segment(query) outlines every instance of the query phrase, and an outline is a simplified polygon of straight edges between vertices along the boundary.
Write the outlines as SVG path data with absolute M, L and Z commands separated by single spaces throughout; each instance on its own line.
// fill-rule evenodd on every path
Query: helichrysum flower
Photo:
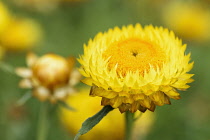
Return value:
M 73 96 L 67 98 L 66 103 L 71 105 L 76 108 L 75 112 L 70 111 L 64 108 L 61 108 L 59 115 L 63 125 L 65 126 L 70 133 L 75 134 L 76 134 L 78 130 L 81 126 L 81 123 L 88 117 L 94 114 L 101 109 L 100 102 L 100 98 L 98 97 L 94 98 L 88 97 L 89 88 L 85 88 Z M 96 126 L 90 132 L 83 136 L 81 136 L 81 140 L 120 140 L 124 139 L 125 124 L 124 117 L 119 111 L 115 110 L 111 112 Z M 146 136 L 151 128 L 151 126 L 154 122 L 154 113 L 148 112 L 144 113 L 146 114 L 142 114 L 141 118 L 139 118 L 136 122 L 136 123 L 133 134 L 133 138 L 138 136 L 141 135 L 141 137 Z
M 201 6 L 199 3 L 193 3 L 179 2 L 175 1 L 177 2 L 173 2 L 165 6 L 165 8 L 163 11 L 163 20 L 167 26 L 173 30 L 180 36 L 187 40 L 202 41 L 210 40 L 210 33 L 209 35 L 210 29 L 210 23 L 209 25 L 210 19 L 210 11 Z
M 1 37 L 1 32 L 4 31 L 5 27 L 6 29 L 8 25 L 9 24 L 11 16 L 10 18 L 10 14 L 8 10 L 5 5 L 1 2 L 0 3 L 0 35 Z
M 41 39 L 42 35 L 42 31 L 40 25 L 35 21 L 31 19 L 13 19 L 6 29 L 2 33 L 0 39 L 1 43 L 3 44 L 6 49 L 14 51 L 20 51 L 29 49 L 37 45 L 37 44 Z
M 115 27 L 114 29 L 109 29 L 108 32 L 97 34 L 94 39 L 89 41 L 87 45 L 84 46 L 84 54 L 78 59 L 81 65 L 80 73 L 87 78 L 81 80 L 88 85 L 92 86 L 90 93 L 91 96 L 98 96 L 102 97 L 102 106 L 110 105 L 114 108 L 118 108 L 122 112 L 128 111 L 133 112 L 139 110 L 143 112 L 148 109 L 154 112 L 156 105 L 161 106 L 165 104 L 170 104 L 170 98 L 175 99 L 180 99 L 180 95 L 177 90 L 185 90 L 190 87 L 187 84 L 193 81 L 191 78 L 194 74 L 188 74 L 194 64 L 190 62 L 190 54 L 186 55 L 185 53 L 186 45 L 183 45 L 181 40 L 176 37 L 173 32 L 161 27 L 154 27 L 150 25 L 143 28 L 139 23 L 134 26 L 130 25 L 122 28 Z
M 29 53 L 27 57 L 27 62 L 28 68 L 18 68 L 16 69 L 16 73 L 20 76 L 24 78 L 24 79 L 20 81 L 20 87 L 25 88 L 31 88 L 32 90 L 33 95 L 37 97 L 38 99 L 42 101 L 49 100 L 53 103 L 54 103 L 58 100 L 64 100 L 67 96 L 75 91 L 73 87 L 80 79 L 80 75 L 78 71 L 73 67 L 74 65 L 74 59 L 72 58 L 67 59 L 63 57 L 59 56 L 55 54 L 46 54 L 39 58 L 39 57 L 32 53 Z

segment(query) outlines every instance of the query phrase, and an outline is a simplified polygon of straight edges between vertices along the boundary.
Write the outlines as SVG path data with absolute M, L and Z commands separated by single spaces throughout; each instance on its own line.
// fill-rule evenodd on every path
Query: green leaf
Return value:
M 114 109 L 110 106 L 104 106 L 98 113 L 84 121 L 81 128 L 78 132 L 74 139 L 74 140 L 78 140 L 80 136 L 86 133 L 91 130 L 94 126 L 100 122 L 104 116 L 106 116 L 109 112 L 113 110 Z

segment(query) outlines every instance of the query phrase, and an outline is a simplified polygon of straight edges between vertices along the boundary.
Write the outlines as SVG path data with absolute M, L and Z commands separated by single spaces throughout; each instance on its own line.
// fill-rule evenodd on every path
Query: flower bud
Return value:
M 67 83 L 69 78 L 69 75 L 71 71 L 68 61 L 64 58 L 60 56 L 53 54 L 46 54 L 38 59 L 37 62 L 33 65 L 32 69 L 34 77 L 40 82 L 40 84 L 49 88 L 54 88 L 52 87 L 57 86 L 62 85 Z
M 65 100 L 68 96 L 69 95 L 76 92 L 74 88 L 75 84 L 76 84 L 80 81 L 81 76 L 78 71 L 74 68 L 75 58 L 73 57 L 66 58 L 59 56 L 55 54 L 46 54 L 41 57 L 39 57 L 35 54 L 30 52 L 27 56 L 27 68 L 22 67 L 16 68 L 16 74 L 23 78 L 18 85 L 22 88 L 27 88 L 32 90 L 32 92 L 33 96 L 37 98 L 41 101 L 45 101 L 48 100 L 52 103 L 57 103 L 57 101 L 61 101 Z

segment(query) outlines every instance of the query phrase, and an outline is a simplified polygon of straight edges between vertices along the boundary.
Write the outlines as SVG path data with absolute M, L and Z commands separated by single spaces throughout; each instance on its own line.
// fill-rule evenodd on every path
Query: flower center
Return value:
M 130 38 L 128 39 L 123 41 L 115 42 L 109 46 L 105 52 L 104 52 L 103 56 L 105 59 L 110 58 L 108 62 L 108 65 L 110 69 L 114 68 L 117 63 L 117 73 L 123 75 L 121 76 L 125 76 L 127 72 L 132 71 L 130 72 L 134 72 L 139 71 L 142 76 L 146 70 L 147 73 L 152 65 L 154 68 L 161 67 L 163 63 L 164 63 L 166 59 L 165 55 L 163 51 L 160 47 L 154 45 L 148 42 L 141 40 L 137 38 Z

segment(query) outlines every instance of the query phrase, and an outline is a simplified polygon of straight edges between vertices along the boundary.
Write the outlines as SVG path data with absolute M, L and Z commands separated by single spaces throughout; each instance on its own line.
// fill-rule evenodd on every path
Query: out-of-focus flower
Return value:
M 71 104 L 72 107 L 76 108 L 75 112 L 70 111 L 62 107 L 59 115 L 63 125 L 67 128 L 67 130 L 73 134 L 76 134 L 79 129 L 81 126 L 82 122 L 92 115 L 99 111 L 101 109 L 100 102 L 100 97 L 92 98 L 88 96 L 89 90 L 88 88 L 84 89 L 83 89 L 78 93 L 73 96 L 72 96 L 66 100 L 67 104 Z M 81 140 L 99 140 L 97 139 L 104 140 L 122 140 L 124 137 L 125 126 L 124 115 L 123 115 L 117 110 L 113 110 L 97 125 L 88 133 L 82 136 L 81 135 Z M 147 113 L 142 114 L 141 118 L 136 121 L 135 126 L 133 134 L 134 139 L 140 135 L 143 137 L 143 135 L 146 136 L 151 128 L 152 123 L 153 125 L 154 119 L 154 114 L 150 112 L 145 112 Z
M 209 35 L 210 29 L 210 11 L 209 11 L 203 7 L 198 3 L 194 3 L 178 2 L 176 1 L 164 6 L 166 7 L 165 8 L 163 11 L 163 19 L 166 25 L 167 26 L 173 30 L 179 35 L 185 39 L 187 40 L 202 41 L 210 40 L 210 33 Z
M 30 10 L 35 10 L 41 12 L 49 12 L 57 8 L 58 4 L 60 0 L 13 0 L 15 4 L 17 4 L 19 6 L 24 7 Z
M 20 51 L 29 49 L 35 46 L 41 39 L 42 33 L 40 25 L 38 23 L 31 19 L 13 19 L 12 21 L 1 35 L 0 40 L 6 49 L 14 51 Z
M 74 61 L 75 61 L 73 57 L 67 59 L 57 55 L 53 54 L 46 54 L 39 58 L 35 54 L 31 53 L 29 53 L 27 57 L 27 62 L 28 68 L 18 68 L 16 69 L 16 73 L 20 76 L 24 78 L 24 79 L 20 81 L 20 84 L 19 84 L 21 88 L 31 88 L 34 96 L 38 98 L 38 99 L 42 101 L 49 100 L 53 103 L 56 103 L 57 100 L 64 100 L 67 96 L 75 91 L 76 90 L 72 87 L 79 81 L 81 76 L 78 71 L 74 68 Z
M 0 37 L 3 30 L 4 31 L 6 27 L 7 29 L 8 24 L 9 24 L 11 19 L 10 14 L 8 10 L 5 5 L 1 2 L 0 3 Z
M 161 27 L 145 26 L 143 29 L 139 23 L 134 26 L 130 25 L 122 28 L 115 27 L 114 29 L 109 29 L 108 32 L 98 34 L 94 39 L 89 41 L 87 45 L 84 46 L 84 54 L 78 59 L 81 65 L 80 73 L 87 78 L 81 80 L 88 85 L 92 86 L 90 93 L 91 96 L 98 96 L 102 97 L 102 106 L 110 105 L 114 108 L 118 108 L 122 112 L 128 111 L 135 112 L 138 110 L 144 112 L 148 109 L 154 112 L 156 105 L 161 106 L 165 104 L 170 104 L 170 98 L 175 99 L 180 99 L 180 95 L 177 90 L 186 90 L 190 86 L 186 84 L 193 82 L 191 78 L 194 74 L 187 74 L 193 66 L 193 63 L 189 63 L 190 59 L 190 54 L 186 55 L 185 54 L 186 45 L 183 45 L 181 41 L 175 36 L 173 32 Z

